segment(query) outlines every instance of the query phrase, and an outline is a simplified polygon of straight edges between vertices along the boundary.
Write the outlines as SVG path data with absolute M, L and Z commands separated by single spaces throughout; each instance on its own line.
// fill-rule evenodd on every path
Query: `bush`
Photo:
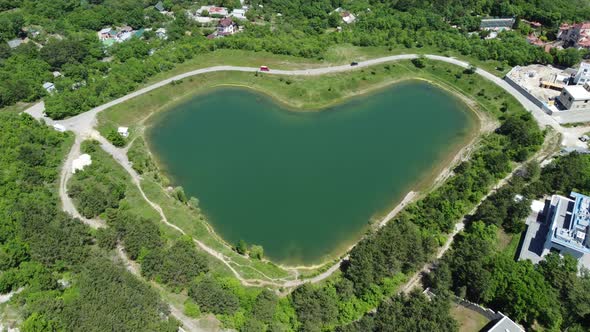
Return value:
M 113 145 L 117 147 L 121 147 L 125 146 L 126 142 L 125 138 L 120 135 L 115 129 L 111 129 L 113 130 L 109 131 L 106 137 Z

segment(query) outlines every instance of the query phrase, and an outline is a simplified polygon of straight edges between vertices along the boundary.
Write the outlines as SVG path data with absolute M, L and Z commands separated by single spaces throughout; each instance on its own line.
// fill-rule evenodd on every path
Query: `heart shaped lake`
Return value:
M 275 261 L 288 264 L 317 263 L 329 256 L 339 253 L 359 239 L 371 219 L 385 215 L 412 189 L 430 182 L 473 136 L 478 126 L 476 117 L 461 100 L 441 89 L 424 82 L 410 81 L 392 86 L 374 93 L 353 98 L 344 103 L 315 112 L 299 112 L 287 109 L 266 96 L 245 89 L 225 88 L 197 96 L 154 118 L 146 136 L 150 146 L 160 165 L 175 186 L 183 186 L 187 195 L 197 197 L 204 212 L 217 233 L 230 243 L 236 243 L 240 239 L 263 246 L 267 257 Z

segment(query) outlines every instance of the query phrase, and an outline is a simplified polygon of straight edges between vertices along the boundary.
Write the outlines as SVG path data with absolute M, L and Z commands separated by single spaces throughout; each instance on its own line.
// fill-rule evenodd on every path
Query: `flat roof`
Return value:
M 590 197 L 574 192 L 570 192 L 571 199 L 561 196 L 555 195 L 558 199 L 556 204 L 552 222 L 550 228 L 550 241 L 573 250 L 578 253 L 582 254 L 590 253 L 588 232 L 590 234 Z
M 489 332 L 525 332 L 524 329 L 523 329 L 509 318 L 507 316 L 503 315 L 502 319 L 501 319 L 493 326 L 487 331 Z
M 584 86 L 576 85 L 572 85 L 564 87 L 564 90 L 576 100 L 586 100 L 590 99 L 590 92 L 583 87 Z

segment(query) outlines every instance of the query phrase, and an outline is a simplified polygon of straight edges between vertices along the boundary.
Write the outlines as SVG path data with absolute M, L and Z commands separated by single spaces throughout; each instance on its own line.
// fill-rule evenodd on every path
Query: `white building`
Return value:
M 129 128 L 127 127 L 118 127 L 117 131 L 121 136 L 126 138 L 127 137 L 129 136 Z
M 590 83 L 586 83 L 584 86 L 580 85 L 572 85 L 564 87 L 564 88 L 558 98 L 559 101 L 566 110 L 590 110 Z
M 247 7 L 240 9 L 234 9 L 229 15 L 237 19 L 245 20 L 247 19 L 245 15 L 247 11 Z
M 588 82 L 589 84 L 590 82 L 590 63 L 588 62 L 582 62 L 574 78 L 574 84 L 579 85 L 583 85 Z
M 48 82 L 44 82 L 42 86 L 48 93 L 52 93 L 56 91 L 56 89 L 54 83 Z
M 167 34 L 167 30 L 164 28 L 160 28 L 156 30 L 156 36 L 161 39 L 166 40 L 168 38 Z
M 56 131 L 61 132 L 65 132 L 66 130 L 65 126 L 64 126 L 60 124 L 54 124 L 53 127 Z
M 92 164 L 91 156 L 87 154 L 82 154 L 81 156 L 74 160 L 73 159 L 72 166 L 72 173 L 76 173 L 79 169 L 80 171 L 84 169 L 84 167 L 88 166 Z

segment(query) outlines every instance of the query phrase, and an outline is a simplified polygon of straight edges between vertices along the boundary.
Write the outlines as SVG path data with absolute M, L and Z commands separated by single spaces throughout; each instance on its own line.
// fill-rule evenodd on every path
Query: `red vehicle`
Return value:
M 260 70 L 259 68 L 260 71 L 268 72 L 270 69 L 266 66 L 260 66 Z

